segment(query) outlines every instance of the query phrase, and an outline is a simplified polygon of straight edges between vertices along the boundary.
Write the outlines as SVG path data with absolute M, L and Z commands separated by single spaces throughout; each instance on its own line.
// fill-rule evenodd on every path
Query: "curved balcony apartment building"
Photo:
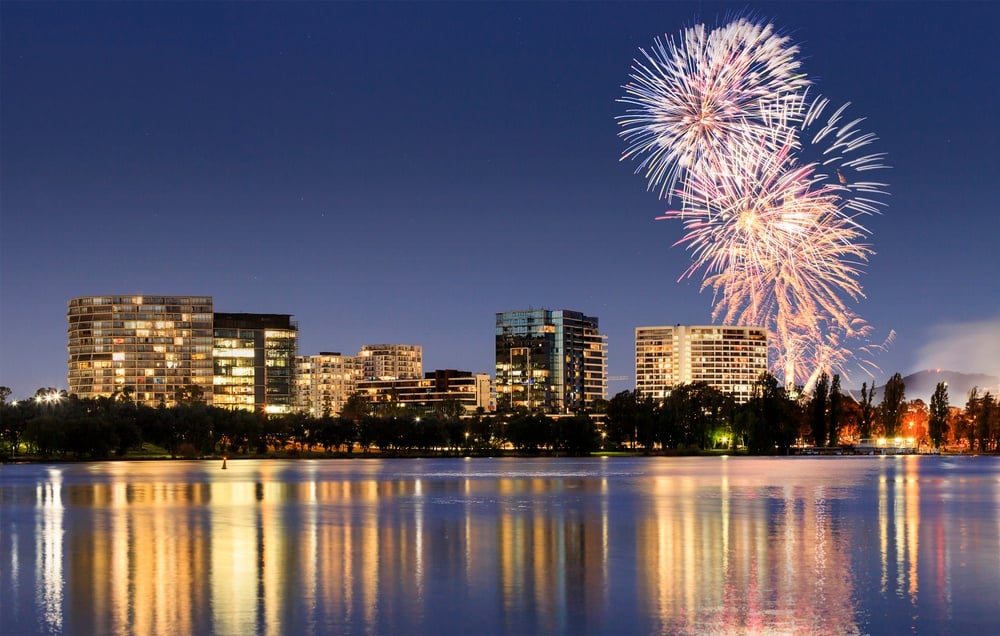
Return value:
M 179 388 L 198 387 L 204 396 L 211 396 L 213 389 L 213 299 L 209 296 L 92 296 L 73 298 L 68 302 L 68 381 L 70 393 L 89 398 L 125 393 L 130 394 L 137 403 L 153 406 L 175 404 Z
M 636 393 L 661 403 L 669 394 L 677 385 L 703 382 L 733 397 L 740 404 L 752 398 L 754 384 L 767 369 L 767 331 L 763 327 L 740 325 L 662 325 L 635 327 L 635 365 Z

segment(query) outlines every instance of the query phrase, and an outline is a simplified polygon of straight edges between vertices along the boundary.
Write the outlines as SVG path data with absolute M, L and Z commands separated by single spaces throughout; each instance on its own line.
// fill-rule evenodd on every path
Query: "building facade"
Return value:
M 336 415 L 341 412 L 348 398 L 358 391 L 358 383 L 362 376 L 362 366 L 359 357 L 342 355 L 336 352 L 322 352 L 317 355 L 296 357 L 296 403 L 299 410 L 317 418 L 326 415 Z
M 607 385 L 606 335 L 600 334 L 598 319 L 575 311 L 539 309 L 497 313 L 495 337 L 497 409 L 504 410 L 523 407 L 533 411 L 558 414 L 576 412 L 591 406 L 596 399 L 606 399 Z
M 418 345 L 396 344 L 378 344 L 374 345 L 364 345 L 358 355 L 361 361 L 363 369 L 362 374 L 365 380 L 379 379 L 390 380 L 394 379 L 419 378 L 423 377 L 422 354 L 422 346 Z
M 703 382 L 735 398 L 737 402 L 746 402 L 751 397 L 754 383 L 767 369 L 767 333 L 765 328 L 746 326 L 676 326 L 645 326 L 635 328 L 635 368 L 636 390 L 639 395 L 661 401 L 669 395 L 672 388 L 678 385 Z
M 289 413 L 295 409 L 295 387 L 294 370 L 297 347 L 298 328 L 288 314 L 215 313 L 212 346 L 213 380 L 212 402 L 216 407 L 275 413 Z
M 213 370 L 212 357 L 213 301 L 211 296 L 92 296 L 72 298 L 68 304 L 68 383 L 70 393 L 85 399 L 118 394 L 130 395 L 137 403 L 155 407 L 160 405 L 173 406 L 184 392 L 201 394 L 204 401 L 211 403 Z
M 423 378 L 411 378 L 380 380 L 362 380 L 358 382 L 358 394 L 364 399 L 375 406 L 376 411 L 383 407 L 387 408 L 406 407 L 429 413 L 433 413 L 446 407 L 449 401 L 463 407 L 465 415 L 475 413 L 479 407 L 487 411 L 492 410 L 491 383 L 489 375 L 453 370 L 437 370 L 425 374 Z

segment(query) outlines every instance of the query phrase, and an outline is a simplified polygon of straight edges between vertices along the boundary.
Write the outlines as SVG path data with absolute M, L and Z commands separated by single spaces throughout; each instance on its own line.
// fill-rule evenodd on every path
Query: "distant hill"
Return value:
M 975 387 L 979 388 L 980 393 L 990 391 L 996 397 L 1000 391 L 1000 377 L 983 374 L 969 374 L 943 370 L 927 370 L 913 373 L 904 377 L 905 391 L 905 400 L 922 399 L 928 405 L 938 382 L 947 382 L 949 402 L 950 406 L 964 406 L 967 400 L 969 392 Z M 882 386 L 875 387 L 875 396 L 872 401 L 877 404 L 882 400 Z M 860 398 L 860 388 L 850 392 L 856 399 Z

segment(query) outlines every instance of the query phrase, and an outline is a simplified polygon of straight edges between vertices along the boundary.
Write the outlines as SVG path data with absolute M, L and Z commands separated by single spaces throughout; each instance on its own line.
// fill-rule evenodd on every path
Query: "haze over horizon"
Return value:
M 999 7 L 992 3 L 540 4 L 226 3 L 5 3 L 0 6 L 0 382 L 24 398 L 40 387 L 66 388 L 66 304 L 72 297 L 107 294 L 212 295 L 218 312 L 292 313 L 300 328 L 299 353 L 357 352 L 364 343 L 395 342 L 423 345 L 424 366 L 493 373 L 494 313 L 525 308 L 573 309 L 598 317 L 609 340 L 609 375 L 629 378 L 609 385 L 609 395 L 633 386 L 633 329 L 639 325 L 711 323 L 712 298 L 696 278 L 677 282 L 691 258 L 674 244 L 683 234 L 680 224 L 653 220 L 669 206 L 647 190 L 634 162 L 620 162 L 619 99 L 638 49 L 701 20 L 712 26 L 742 10 L 768 20 L 798 43 L 816 91 L 850 107 L 879 138 L 876 150 L 888 153 L 889 206 L 867 221 L 876 253 L 861 279 L 867 298 L 857 305 L 879 342 L 895 330 L 895 342 L 876 360 L 883 372 L 874 382 L 930 368 L 1000 376 L 1000 224 L 994 189 L 1000 170 L 1000 126 L 993 111 L 1000 98 Z M 854 372 L 845 388 L 872 379 Z

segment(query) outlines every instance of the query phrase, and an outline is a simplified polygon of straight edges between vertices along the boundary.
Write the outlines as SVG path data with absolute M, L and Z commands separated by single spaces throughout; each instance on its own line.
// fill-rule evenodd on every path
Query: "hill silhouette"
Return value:
M 988 390 L 996 397 L 1000 391 L 1000 377 L 978 373 L 972 374 L 937 369 L 916 372 L 903 377 L 905 388 L 905 397 L 907 401 L 920 398 L 928 405 L 938 382 L 947 382 L 949 403 L 952 406 L 964 407 L 969 393 L 974 387 L 978 387 L 980 394 Z M 878 404 L 881 400 L 883 386 L 875 387 L 875 396 L 872 403 Z M 856 399 L 860 399 L 860 389 L 851 391 L 851 395 Z

